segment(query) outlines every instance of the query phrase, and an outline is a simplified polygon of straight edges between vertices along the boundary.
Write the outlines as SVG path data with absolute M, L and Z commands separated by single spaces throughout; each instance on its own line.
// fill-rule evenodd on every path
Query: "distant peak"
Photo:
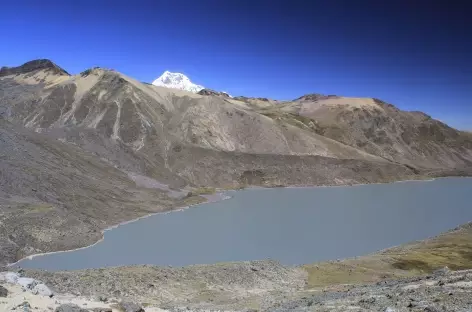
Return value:
M 188 91 L 195 93 L 199 92 L 201 90 L 205 88 L 203 86 L 192 83 L 188 77 L 181 73 L 174 73 L 166 70 L 161 76 L 152 82 L 153 85 L 158 86 L 177 89 Z
M 40 70 L 44 70 L 49 71 L 57 75 L 65 75 L 69 76 L 69 74 L 63 69 L 48 59 L 38 59 L 27 62 L 22 65 L 15 67 L 2 67 L 0 70 L 0 76 L 14 75 L 27 73 Z

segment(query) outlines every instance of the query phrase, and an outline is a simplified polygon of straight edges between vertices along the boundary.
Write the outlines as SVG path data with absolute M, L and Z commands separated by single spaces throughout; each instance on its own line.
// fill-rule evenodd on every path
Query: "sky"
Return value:
M 33 59 L 48 58 L 74 75 L 93 66 L 111 68 L 142 81 L 151 82 L 166 70 L 184 73 L 195 83 L 231 94 L 289 100 L 310 93 L 316 93 L 379 98 L 406 110 L 420 110 L 454 127 L 472 131 L 472 10 L 466 1 L 429 1 L 305 0 L 270 1 L 262 0 L 188 0 L 122 1 L 118 0 L 40 1 L 5 0 L 0 4 L 0 66 L 16 66 Z

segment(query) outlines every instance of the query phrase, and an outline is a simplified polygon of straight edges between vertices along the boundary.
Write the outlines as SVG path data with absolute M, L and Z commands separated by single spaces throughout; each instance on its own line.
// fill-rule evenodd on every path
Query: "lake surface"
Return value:
M 195 264 L 207 264 L 225 261 L 255 260 L 271 258 L 290 265 L 357 256 L 404 243 L 433 236 L 472 220 L 472 178 L 447 178 L 429 182 L 403 182 L 399 183 L 340 187 L 253 189 L 228 192 L 232 199 L 193 207 L 186 210 L 156 215 L 106 231 L 104 240 L 92 247 L 64 253 L 58 253 L 35 257 L 31 260 L 23 260 L 18 264 L 23 267 L 53 270 L 64 270 L 140 264 L 148 264 L 181 266 Z

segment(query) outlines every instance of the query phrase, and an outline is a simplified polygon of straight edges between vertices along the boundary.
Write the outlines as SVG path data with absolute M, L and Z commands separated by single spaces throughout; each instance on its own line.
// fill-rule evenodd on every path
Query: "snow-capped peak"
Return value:
M 189 78 L 183 74 L 179 73 L 173 73 L 166 70 L 161 76 L 152 82 L 153 85 L 177 89 L 184 90 L 196 93 L 205 88 L 201 85 L 197 85 L 191 82 Z

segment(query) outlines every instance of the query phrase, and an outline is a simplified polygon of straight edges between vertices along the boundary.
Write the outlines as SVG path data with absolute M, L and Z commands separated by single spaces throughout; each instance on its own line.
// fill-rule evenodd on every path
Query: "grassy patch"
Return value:
M 281 114 L 276 112 L 268 111 L 260 111 L 259 113 L 265 116 L 270 118 L 275 119 L 282 116 L 281 115 Z
M 301 129 L 311 131 L 316 133 L 322 135 L 326 132 L 326 129 L 321 126 L 317 121 L 310 118 L 293 113 L 286 113 L 270 111 L 259 111 L 259 113 L 275 120 L 279 120 L 285 123 L 290 125 L 295 126 Z M 334 126 L 330 127 L 334 129 Z
M 191 190 L 192 195 L 197 195 L 214 194 L 216 192 L 216 188 L 212 187 L 199 187 L 201 188 L 196 188 Z
M 307 288 L 317 288 L 331 285 L 346 284 L 353 284 L 371 282 L 393 277 L 396 276 L 385 267 L 388 265 L 379 259 L 367 259 L 362 261 L 355 259 L 357 260 L 346 260 L 339 262 L 328 262 L 306 265 L 304 267 L 308 274 L 307 284 Z
M 389 278 L 412 276 L 430 273 L 437 269 L 447 266 L 453 270 L 472 269 L 472 226 L 465 226 L 457 230 L 442 234 L 432 239 L 416 242 L 393 248 L 371 255 L 335 262 L 327 262 L 311 264 L 303 266 L 308 275 L 307 288 L 313 288 L 339 284 L 352 284 L 378 281 Z
M 416 260 L 412 259 L 411 260 L 407 259 L 400 259 L 398 260 L 392 264 L 392 267 L 402 270 L 414 270 L 427 271 L 425 272 L 431 271 L 431 267 L 427 264 L 429 263 L 420 260 Z
M 45 204 L 36 204 L 30 203 L 32 204 L 20 204 L 18 208 L 24 213 L 27 214 L 41 213 L 45 213 L 55 209 L 55 207 L 53 205 L 44 203 Z
M 220 188 L 223 190 L 229 190 L 227 191 L 234 190 L 240 190 L 244 189 L 248 187 L 248 185 L 241 183 L 240 184 L 231 186 L 227 186 Z
M 182 205 L 187 206 L 195 205 L 198 204 L 202 203 L 206 201 L 206 199 L 200 196 L 190 196 L 183 199 Z

